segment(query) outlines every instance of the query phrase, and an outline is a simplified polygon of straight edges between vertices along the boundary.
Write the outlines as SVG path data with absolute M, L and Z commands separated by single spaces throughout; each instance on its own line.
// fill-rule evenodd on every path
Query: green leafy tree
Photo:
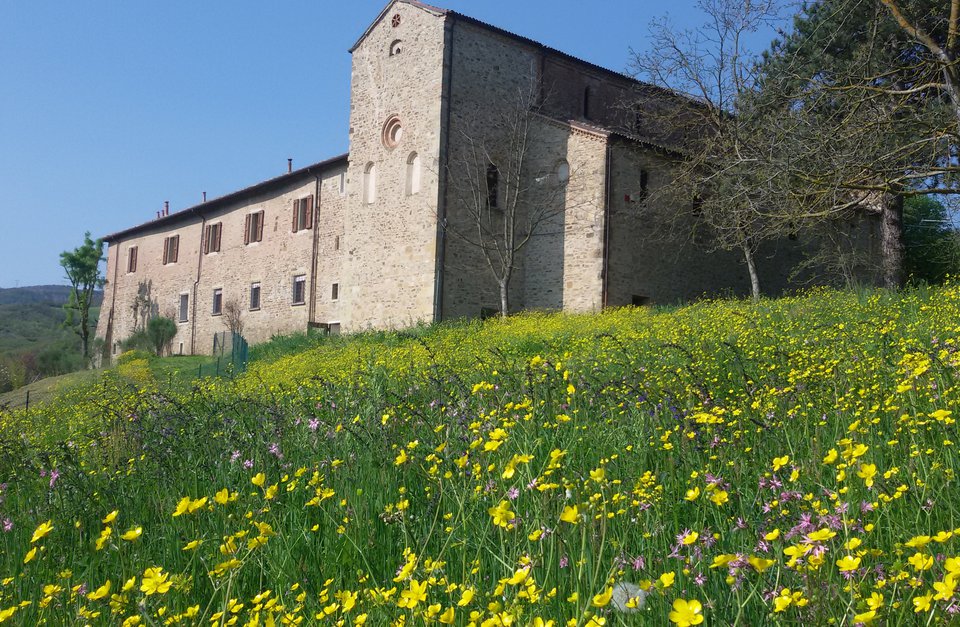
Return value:
M 146 332 L 152 346 L 155 351 L 157 356 L 162 356 L 164 350 L 176 334 L 177 330 L 177 325 L 172 319 L 164 317 L 154 317 L 148 322 Z
M 947 207 L 933 196 L 907 198 L 904 209 L 905 272 L 912 279 L 934 284 L 943 282 L 947 275 L 957 275 L 960 271 L 960 234 L 952 225 Z
M 71 285 L 71 291 L 68 301 L 64 306 L 66 313 L 65 325 L 73 329 L 81 339 L 83 357 L 86 362 L 90 356 L 90 338 L 91 334 L 90 311 L 95 290 L 104 284 L 104 280 L 100 273 L 100 263 L 103 259 L 103 239 L 92 240 L 89 232 L 85 232 L 83 244 L 74 250 L 61 252 L 60 262 Z

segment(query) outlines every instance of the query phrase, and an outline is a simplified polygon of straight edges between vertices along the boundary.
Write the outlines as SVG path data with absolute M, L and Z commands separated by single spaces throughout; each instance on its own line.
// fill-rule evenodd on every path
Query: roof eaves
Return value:
M 161 226 L 167 226 L 179 222 L 192 216 L 201 216 L 206 212 L 214 210 L 244 197 L 258 193 L 306 175 L 320 173 L 332 166 L 347 162 L 349 154 L 344 154 L 306 166 L 297 170 L 263 181 L 209 200 L 203 203 L 189 207 L 162 217 L 104 236 L 103 240 L 109 243 L 138 232 Z

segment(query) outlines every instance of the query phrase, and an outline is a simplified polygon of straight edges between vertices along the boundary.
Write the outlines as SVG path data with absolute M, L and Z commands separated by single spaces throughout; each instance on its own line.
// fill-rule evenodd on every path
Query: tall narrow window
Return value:
M 346 172 L 341 172 L 339 176 L 338 187 L 338 191 L 340 196 L 342 197 L 346 195 Z
M 420 189 L 420 157 L 415 151 L 409 155 L 407 160 L 406 195 L 413 195 L 419 193 Z
M 340 249 L 340 237 L 339 235 L 334 237 L 334 249 L 335 251 L 339 251 Z
M 486 175 L 487 194 L 488 206 L 491 208 L 498 208 L 499 188 L 499 170 L 495 164 L 488 164 Z
M 556 174 L 558 182 L 561 186 L 565 186 L 569 182 L 570 176 L 570 168 L 569 163 L 564 159 L 557 163 Z
M 584 90 L 583 97 L 583 117 L 588 120 L 591 119 L 591 102 L 592 90 L 590 86 L 586 86 Z
M 244 232 L 244 243 L 248 244 L 262 241 L 264 218 L 264 210 L 247 214 Z
M 222 226 L 222 223 L 216 223 L 208 225 L 207 224 L 204 241 L 204 253 L 208 254 L 220 251 Z
M 163 257 L 163 265 L 177 263 L 178 256 L 179 240 L 179 235 L 176 235 L 165 238 L 164 242 Z
M 249 306 L 250 310 L 259 310 L 261 301 L 261 286 L 260 282 L 253 282 L 250 287 L 250 302 Z
M 214 289 L 213 295 L 212 308 L 212 315 L 217 316 L 222 315 L 222 305 L 223 301 L 222 292 L 222 288 Z
M 293 207 L 293 219 L 292 232 L 311 229 L 313 225 L 313 195 L 303 198 L 294 200 Z
M 189 304 L 189 294 L 181 294 L 179 298 L 179 322 L 188 322 Z
M 297 305 L 301 305 L 305 304 L 305 297 L 306 275 L 296 275 L 293 280 L 292 304 Z
M 331 300 L 335 301 L 339 299 L 339 283 L 334 283 L 333 285 L 332 283 L 331 296 Z
M 363 176 L 363 202 L 369 204 L 374 203 L 376 199 L 376 167 L 374 163 L 371 162 L 366 165 Z
M 136 272 L 137 264 L 138 246 L 133 246 L 128 248 L 128 257 L 127 272 L 132 273 Z
M 639 201 L 642 202 L 646 200 L 648 189 L 648 174 L 647 170 L 643 169 L 640 172 L 640 195 Z

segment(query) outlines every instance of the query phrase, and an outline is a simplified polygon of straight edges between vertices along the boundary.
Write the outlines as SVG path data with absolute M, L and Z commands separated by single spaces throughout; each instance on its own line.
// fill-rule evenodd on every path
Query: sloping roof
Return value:
M 491 24 L 450 9 L 441 8 L 416 0 L 391 0 L 348 51 L 352 53 L 366 38 L 375 27 L 386 15 L 394 4 L 402 3 L 417 7 L 438 16 L 450 16 L 457 20 L 474 25 L 513 40 L 533 47 L 551 55 L 585 67 L 596 72 L 644 89 L 651 89 L 658 92 L 675 97 L 679 97 L 697 104 L 706 105 L 702 100 L 694 96 L 635 79 L 630 75 L 595 64 L 532 39 L 506 30 Z
M 348 155 L 343 154 L 258 183 L 173 213 L 108 235 L 102 238 L 107 242 L 112 242 L 144 230 L 152 229 L 161 226 L 168 226 L 192 217 L 201 216 L 245 197 L 262 193 L 285 185 L 299 178 L 317 175 L 334 166 L 347 165 Z
M 541 111 L 536 113 L 540 118 L 558 126 L 588 133 L 604 140 L 614 138 L 632 143 L 663 154 L 682 157 L 687 155 L 683 150 L 665 145 L 639 135 L 628 133 L 620 129 L 586 122 L 580 120 L 563 118 L 548 114 Z

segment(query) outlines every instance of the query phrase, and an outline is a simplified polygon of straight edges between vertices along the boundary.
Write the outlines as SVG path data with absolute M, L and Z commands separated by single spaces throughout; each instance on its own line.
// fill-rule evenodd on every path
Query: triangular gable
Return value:
M 361 36 L 347 52 L 353 53 L 362 43 L 372 31 L 386 16 L 396 4 L 401 3 L 410 5 L 421 9 L 436 16 L 444 16 L 448 14 L 448 10 L 436 7 L 414 0 L 391 0 L 378 15 L 375 20 L 371 23 Z

